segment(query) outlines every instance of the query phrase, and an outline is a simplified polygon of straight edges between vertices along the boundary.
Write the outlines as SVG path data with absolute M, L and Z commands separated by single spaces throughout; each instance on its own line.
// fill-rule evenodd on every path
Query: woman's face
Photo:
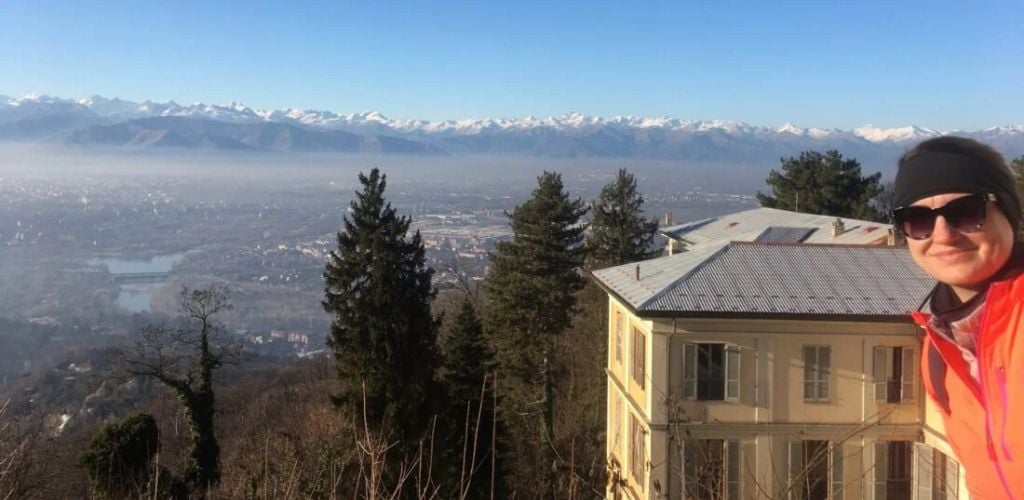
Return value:
M 943 216 L 936 217 L 934 228 L 930 237 L 920 240 L 907 239 L 907 243 L 912 257 L 920 267 L 939 282 L 952 286 L 964 298 L 960 291 L 975 291 L 999 270 L 1008 260 L 1012 250 L 1014 239 L 1012 225 L 994 202 L 988 202 L 986 206 L 986 218 L 981 228 L 969 231 L 959 231 L 953 228 Z M 954 200 L 969 195 L 965 193 L 947 193 L 918 200 L 911 205 L 936 209 Z

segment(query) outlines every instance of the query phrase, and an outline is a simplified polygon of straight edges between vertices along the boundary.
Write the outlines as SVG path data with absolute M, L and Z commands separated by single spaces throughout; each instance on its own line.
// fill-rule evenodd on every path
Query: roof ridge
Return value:
M 731 243 L 727 243 L 703 259 L 695 266 L 678 278 L 674 280 L 648 299 L 638 304 L 636 311 L 641 311 L 654 302 L 666 294 L 670 290 L 674 288 L 680 283 L 695 274 L 710 263 L 723 255 L 731 247 Z
M 774 242 L 737 240 L 735 241 L 730 241 L 728 245 L 755 246 L 801 247 L 826 247 L 833 248 L 837 247 L 846 248 L 869 248 L 895 250 L 905 248 L 900 246 L 859 243 L 860 244 L 846 243 L 822 243 L 810 242 L 806 243 L 800 242 Z

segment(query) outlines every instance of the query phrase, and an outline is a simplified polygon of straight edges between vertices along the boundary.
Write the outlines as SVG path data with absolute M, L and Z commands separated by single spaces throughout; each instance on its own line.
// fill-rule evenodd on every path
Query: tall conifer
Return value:
M 589 260 L 593 267 L 606 267 L 640 261 L 657 255 L 659 251 L 651 249 L 651 243 L 656 233 L 658 225 L 656 221 L 645 219 L 642 210 L 644 199 L 638 191 L 635 177 L 624 169 L 620 169 L 614 181 L 603 187 L 598 199 L 594 201 L 592 208 L 592 218 L 591 235 L 588 242 Z
M 449 407 L 446 417 L 445 453 L 448 466 L 445 480 L 455 492 L 452 497 L 479 499 L 489 498 L 492 487 L 491 472 L 494 471 L 494 490 L 497 498 L 503 498 L 503 468 L 496 444 L 495 430 L 497 426 L 493 388 L 494 376 L 493 354 L 487 345 L 481 321 L 471 301 L 467 297 L 462 303 L 445 340 L 442 359 L 442 371 Z
M 360 425 L 364 414 L 371 429 L 396 446 L 394 455 L 407 456 L 415 450 L 432 420 L 437 360 L 436 346 L 438 323 L 431 314 L 430 305 L 436 293 L 431 283 L 433 270 L 426 266 L 424 250 L 419 231 L 408 237 L 410 219 L 397 214 L 384 197 L 386 178 L 375 167 L 368 175 L 359 174 L 362 189 L 351 203 L 349 213 L 343 217 L 343 230 L 337 234 L 338 249 L 331 252 L 324 274 L 325 290 L 323 306 L 333 317 L 328 345 L 333 348 L 341 391 L 332 398 L 337 405 L 347 409 Z
M 491 257 L 492 268 L 485 285 L 489 304 L 486 325 L 489 336 L 496 350 L 495 356 L 499 371 L 499 390 L 503 399 L 503 419 L 509 428 L 508 436 L 516 453 L 517 470 L 526 469 L 527 464 L 544 473 L 532 478 L 513 478 L 519 487 L 526 488 L 530 496 L 548 496 L 552 493 L 553 447 L 553 428 L 554 412 L 553 389 L 559 355 L 555 350 L 555 338 L 570 327 L 576 304 L 575 294 L 584 284 L 580 271 L 586 253 L 583 244 L 585 225 L 579 220 L 587 211 L 581 199 L 572 200 L 565 191 L 559 173 L 543 172 L 530 199 L 515 208 L 509 216 L 513 240 L 499 243 Z

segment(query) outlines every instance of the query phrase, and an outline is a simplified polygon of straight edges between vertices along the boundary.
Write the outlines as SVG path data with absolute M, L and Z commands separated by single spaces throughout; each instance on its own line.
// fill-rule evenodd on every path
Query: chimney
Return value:
M 669 226 L 673 225 L 673 213 L 671 212 L 666 212 L 664 218 L 664 226 Z
M 843 222 L 841 218 L 836 218 L 832 223 L 831 235 L 833 239 L 841 234 L 845 231 L 845 227 Z
M 639 281 L 640 279 L 640 266 L 638 263 L 635 268 L 635 277 L 636 281 Z
M 889 227 L 887 234 L 887 239 L 886 243 L 890 246 L 905 246 L 906 242 L 905 238 L 901 232 L 897 231 L 894 227 Z
M 670 256 L 675 254 L 676 246 L 676 242 L 673 238 L 669 238 L 666 245 L 667 253 Z

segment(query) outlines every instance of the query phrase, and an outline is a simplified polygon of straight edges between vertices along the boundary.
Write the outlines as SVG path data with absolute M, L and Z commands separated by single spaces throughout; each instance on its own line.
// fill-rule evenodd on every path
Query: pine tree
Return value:
M 585 253 L 583 242 L 585 226 L 579 219 L 587 212 L 581 199 L 570 200 L 557 173 L 545 172 L 538 180 L 538 185 L 529 200 L 518 206 L 509 214 L 513 237 L 511 241 L 499 242 L 491 258 L 492 268 L 485 285 L 489 301 L 486 328 L 494 348 L 499 372 L 499 387 L 504 403 L 503 420 L 509 427 L 509 439 L 515 441 L 517 471 L 529 467 L 543 472 L 538 476 L 513 478 L 518 488 L 534 488 L 530 496 L 551 495 L 553 459 L 554 380 L 557 370 L 558 354 L 555 350 L 555 339 L 570 326 L 576 303 L 575 293 L 584 285 L 580 271 Z
M 860 163 L 854 158 L 845 159 L 837 150 L 829 150 L 824 155 L 815 151 L 803 151 L 799 157 L 782 158 L 781 173 L 773 169 L 766 181 L 772 188 L 772 196 L 758 193 L 757 197 L 762 206 L 800 212 L 870 220 L 878 218 L 878 214 L 872 206 L 872 200 L 879 194 L 881 173 L 862 177 Z
M 642 209 L 644 199 L 637 191 L 637 185 L 635 177 L 624 169 L 619 169 L 615 180 L 604 187 L 592 206 L 591 236 L 588 242 L 589 260 L 592 267 L 606 267 L 640 261 L 654 256 L 661 252 L 650 248 L 658 226 L 656 221 L 644 219 Z
M 467 297 L 462 303 L 445 340 L 443 352 L 442 378 L 446 388 L 449 409 L 444 420 L 447 430 L 444 437 L 447 468 L 446 478 L 455 494 L 449 495 L 454 498 L 489 498 L 492 486 L 491 471 L 495 470 L 494 483 L 496 497 L 502 498 L 503 470 L 496 445 L 495 429 L 497 424 L 493 388 L 493 356 L 484 337 L 483 325 L 471 301 Z
M 348 215 L 343 217 L 343 230 L 337 234 L 338 249 L 331 252 L 324 274 L 325 286 L 324 309 L 333 316 L 328 344 L 334 353 L 341 390 L 332 398 L 336 405 L 346 410 L 361 427 L 364 414 L 369 428 L 395 446 L 392 456 L 409 457 L 416 449 L 432 420 L 437 360 L 436 346 L 438 323 L 431 314 L 430 305 L 435 295 L 431 280 L 434 271 L 426 266 L 424 248 L 418 231 L 409 238 L 410 219 L 398 214 L 384 198 L 386 178 L 375 167 L 368 176 L 358 175 L 362 188 L 351 203 Z

